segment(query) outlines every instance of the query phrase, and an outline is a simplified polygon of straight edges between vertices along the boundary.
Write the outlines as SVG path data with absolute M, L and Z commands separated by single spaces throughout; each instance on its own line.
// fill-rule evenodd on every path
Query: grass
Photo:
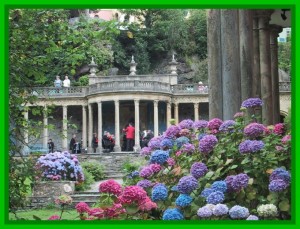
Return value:
M 55 215 L 56 215 L 60 216 L 61 212 L 60 209 L 54 208 L 56 209 L 44 209 L 28 210 L 18 211 L 16 216 L 23 220 L 35 220 L 33 216 L 37 216 L 38 217 L 42 220 L 47 220 L 50 216 Z M 79 220 L 78 215 L 78 214 L 75 209 L 74 211 L 72 208 L 72 210 L 68 210 L 64 211 L 63 216 L 62 214 L 62 219 L 69 220 Z M 17 220 L 14 214 L 13 213 L 9 213 L 9 220 Z

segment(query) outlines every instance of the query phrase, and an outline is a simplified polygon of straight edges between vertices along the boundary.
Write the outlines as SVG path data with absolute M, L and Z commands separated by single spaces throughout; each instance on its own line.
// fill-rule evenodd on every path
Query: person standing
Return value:
M 60 76 L 56 76 L 56 80 L 54 82 L 54 87 L 57 88 L 56 92 L 59 93 L 59 88 L 63 87 L 62 86 L 62 81 L 60 80 Z
M 63 87 L 68 88 L 70 87 L 70 81 L 67 75 L 66 74 L 65 79 L 63 82 Z
M 96 149 L 98 148 L 98 138 L 96 133 L 93 134 L 92 144 L 93 152 L 96 153 Z
M 126 151 L 133 151 L 133 147 L 135 135 L 135 129 L 131 123 L 129 123 L 129 126 L 125 129 L 126 135 Z
M 76 148 L 76 136 L 75 133 L 70 141 L 69 150 L 72 152 L 70 153 L 74 153 Z
M 51 138 L 50 140 L 49 138 L 48 143 L 48 145 L 49 153 L 53 153 L 54 151 L 54 143 Z

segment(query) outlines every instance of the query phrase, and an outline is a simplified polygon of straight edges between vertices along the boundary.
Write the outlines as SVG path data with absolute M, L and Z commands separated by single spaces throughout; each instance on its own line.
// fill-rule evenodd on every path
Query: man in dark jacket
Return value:
M 93 152 L 96 153 L 96 149 L 98 148 L 98 140 L 97 135 L 95 132 L 93 135 L 92 144 Z
M 48 145 L 49 153 L 53 153 L 54 151 L 54 144 L 52 140 L 53 139 L 49 139 L 48 141 Z
M 76 145 L 76 135 L 74 134 L 70 142 L 69 149 L 71 152 L 71 153 L 75 153 Z

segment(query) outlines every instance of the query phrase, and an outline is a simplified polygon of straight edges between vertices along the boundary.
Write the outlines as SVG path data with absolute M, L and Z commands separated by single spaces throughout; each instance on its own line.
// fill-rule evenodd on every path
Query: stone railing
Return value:
M 208 94 L 208 86 L 206 85 L 201 85 L 201 86 L 197 84 L 176 84 L 178 85 L 173 85 L 171 86 L 171 90 L 173 94 Z
M 89 90 L 89 94 L 92 94 L 104 92 L 108 92 L 127 91 L 141 91 L 158 92 L 171 93 L 170 90 L 170 84 L 162 82 L 152 81 L 129 80 L 128 80 L 126 81 L 119 81 L 103 82 L 92 85 L 90 85 Z
M 84 97 L 86 96 L 88 91 L 88 87 L 76 87 L 64 88 L 46 87 L 37 87 L 32 89 L 32 94 L 37 96 L 40 97 Z
M 279 91 L 282 92 L 290 92 L 291 90 L 291 82 L 289 81 L 285 81 L 287 82 L 279 82 Z

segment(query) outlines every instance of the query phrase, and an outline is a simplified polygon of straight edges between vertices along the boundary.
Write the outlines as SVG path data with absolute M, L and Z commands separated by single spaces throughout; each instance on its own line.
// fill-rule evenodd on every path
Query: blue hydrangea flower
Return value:
M 182 145 L 185 144 L 189 143 L 189 139 L 187 137 L 183 136 L 180 137 L 175 140 L 175 145 L 179 148 L 181 148 Z
M 163 149 L 167 149 L 165 148 L 169 149 L 173 147 L 173 141 L 170 139 L 167 138 L 163 139 L 160 143 L 160 147 Z
M 218 216 L 227 215 L 229 209 L 228 208 L 225 204 L 219 204 L 215 205 L 215 206 L 213 210 L 213 215 Z
M 190 205 L 193 199 L 192 197 L 186 194 L 180 194 L 178 198 L 176 199 L 175 204 L 180 207 L 185 207 Z
M 199 208 L 197 212 L 197 215 L 201 218 L 207 218 L 211 217 L 213 213 L 211 208 L 209 206 L 206 206 Z
M 278 180 L 279 179 L 283 180 L 287 183 L 289 184 L 290 182 L 291 176 L 289 172 L 282 168 L 278 168 L 276 169 L 272 172 L 270 177 L 270 181 L 274 180 Z
M 212 193 L 215 191 L 214 189 L 210 188 L 206 188 L 201 192 L 200 196 L 206 198 Z
M 264 147 L 264 143 L 262 141 L 258 140 L 246 140 L 242 142 L 241 142 L 239 146 L 239 152 L 242 154 L 250 153 L 254 153 L 259 151 L 263 149 Z
M 183 176 L 179 181 L 177 187 L 178 185 L 178 188 L 179 192 L 185 194 L 189 194 L 198 187 L 198 183 L 196 179 L 192 176 Z
M 168 193 L 167 187 L 163 184 L 158 184 L 154 186 L 152 190 L 152 200 L 155 201 L 163 201 L 167 199 Z
M 280 192 L 284 190 L 288 187 L 288 184 L 283 180 L 280 179 L 276 180 L 272 180 L 269 185 L 268 187 L 271 192 Z
M 215 191 L 217 192 L 212 192 L 206 199 L 207 203 L 211 204 L 215 204 L 222 203 L 224 201 L 225 197 L 223 193 L 219 191 Z
M 253 215 L 249 215 L 249 217 L 245 220 L 259 220 L 259 218 L 257 216 Z
M 165 220 L 183 220 L 184 218 L 183 214 L 182 213 L 179 209 L 175 208 L 172 209 L 170 208 L 164 211 L 162 219 Z
M 172 191 L 179 192 L 178 187 L 177 185 L 176 185 L 172 187 L 171 190 Z
M 229 210 L 229 214 L 232 219 L 246 219 L 249 215 L 249 210 L 247 208 L 239 206 L 240 205 L 236 205 L 234 206 Z
M 223 193 L 225 193 L 227 190 L 227 185 L 225 181 L 216 181 L 212 184 L 211 188 L 215 190 L 215 191 L 219 191 Z
M 153 152 L 150 158 L 150 162 L 152 163 L 156 163 L 161 164 L 165 163 L 169 157 L 169 152 L 167 151 L 157 150 Z

